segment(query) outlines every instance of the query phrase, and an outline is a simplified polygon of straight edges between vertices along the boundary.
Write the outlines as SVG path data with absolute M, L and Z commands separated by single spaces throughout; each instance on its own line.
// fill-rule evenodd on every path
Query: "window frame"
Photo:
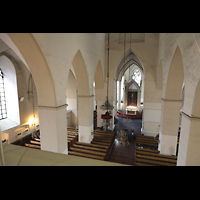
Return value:
M 4 79 L 4 75 L 2 70 L 0 67 L 0 120 L 8 118 L 7 117 L 7 112 L 6 101 L 5 92 Z

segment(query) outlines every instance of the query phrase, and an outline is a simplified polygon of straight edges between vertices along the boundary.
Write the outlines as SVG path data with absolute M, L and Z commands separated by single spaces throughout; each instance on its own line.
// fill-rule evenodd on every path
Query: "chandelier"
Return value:
M 121 129 L 120 131 L 117 131 L 117 138 L 116 136 L 117 142 L 120 142 L 118 143 L 123 144 L 124 147 L 126 144 L 129 145 L 128 136 L 127 132 Z
M 128 118 L 124 118 L 123 121 L 124 123 L 128 123 L 127 124 L 132 122 L 132 120 L 131 119 L 127 117 Z
M 103 119 L 102 125 L 103 125 L 105 130 L 108 131 L 111 124 L 111 118 L 112 120 L 111 112 L 109 112 L 109 110 L 113 110 L 114 106 L 113 105 L 109 103 L 108 96 L 109 79 L 109 32 L 108 34 L 108 44 L 107 48 L 108 50 L 107 65 L 107 93 L 106 100 L 104 104 L 100 106 L 100 109 L 105 110 L 106 110 L 106 113 L 105 114 L 101 116 L 102 121 Z

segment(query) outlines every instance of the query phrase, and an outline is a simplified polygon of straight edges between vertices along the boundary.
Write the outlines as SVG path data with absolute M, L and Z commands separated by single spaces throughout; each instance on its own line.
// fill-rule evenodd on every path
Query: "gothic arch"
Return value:
M 99 59 L 98 65 L 97 65 L 94 79 L 95 83 L 95 88 L 98 89 L 103 89 L 104 85 L 103 76 L 103 74 L 101 62 Z
M 124 55 L 121 59 L 115 70 L 114 79 L 117 80 L 121 80 L 122 77 L 125 71 L 133 64 L 137 65 L 140 69 L 142 72 L 143 74 L 144 72 L 144 68 L 139 58 L 130 50 L 125 54 L 125 63 L 124 60 Z
M 184 80 L 184 71 L 182 57 L 181 52 L 179 47 L 177 46 L 176 50 L 175 51 L 174 55 L 172 59 L 171 65 L 169 70 L 167 82 L 165 95 L 165 99 L 181 100 L 182 98 L 182 88 Z
M 0 34 L 0 39 L 2 39 L 19 57 L 25 64 L 30 71 L 32 75 L 37 89 L 38 103 L 39 106 L 56 106 L 56 99 L 54 85 L 50 70 L 42 53 L 38 45 L 33 37 L 30 33 L 9 33 L 7 34 Z
M 135 80 L 132 79 L 131 81 L 126 84 L 127 89 L 128 88 L 133 84 L 135 85 L 138 91 L 140 91 L 140 88 L 138 84 Z
M 168 74 L 165 95 L 163 99 L 162 106 L 161 128 L 160 141 L 160 150 L 162 154 L 176 155 L 177 147 L 177 141 L 178 133 L 180 122 L 180 117 L 181 117 L 180 113 L 182 105 L 183 95 L 184 73 L 184 71 L 182 57 L 179 47 L 177 46 L 173 56 L 172 59 Z
M 89 82 L 88 75 L 84 60 L 82 54 L 80 50 L 78 50 L 72 62 L 73 68 L 76 76 L 78 87 L 78 93 L 79 95 L 88 96 L 90 95 Z

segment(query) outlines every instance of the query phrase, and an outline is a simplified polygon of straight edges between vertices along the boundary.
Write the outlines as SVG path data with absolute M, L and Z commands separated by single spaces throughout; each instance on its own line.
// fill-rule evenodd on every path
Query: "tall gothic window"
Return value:
M 134 79 L 137 84 L 138 82 L 139 87 L 141 83 L 141 72 L 137 69 L 135 69 L 133 73 L 132 79 Z
M 6 102 L 5 95 L 4 80 L 4 76 L 2 71 L 0 68 L 0 120 L 7 118 Z

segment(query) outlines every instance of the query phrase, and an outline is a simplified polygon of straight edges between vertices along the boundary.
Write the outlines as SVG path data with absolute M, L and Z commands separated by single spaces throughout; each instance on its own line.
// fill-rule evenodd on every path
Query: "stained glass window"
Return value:
M 0 120 L 7 118 L 7 114 L 6 103 L 5 95 L 4 80 L 4 76 L 2 71 L 0 68 Z

